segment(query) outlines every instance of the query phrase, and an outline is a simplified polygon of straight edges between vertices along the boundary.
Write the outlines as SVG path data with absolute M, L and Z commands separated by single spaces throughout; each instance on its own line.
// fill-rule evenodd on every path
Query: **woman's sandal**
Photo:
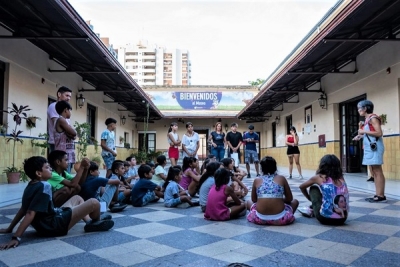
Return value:
M 375 203 L 386 203 L 387 201 L 386 197 L 384 195 L 383 197 L 379 196 L 373 196 L 375 197 L 368 202 Z

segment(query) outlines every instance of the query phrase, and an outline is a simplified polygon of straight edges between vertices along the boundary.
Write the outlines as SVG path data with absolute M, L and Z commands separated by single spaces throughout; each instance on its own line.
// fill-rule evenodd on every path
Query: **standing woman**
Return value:
M 178 128 L 178 124 L 176 122 L 172 122 L 170 125 L 167 136 L 167 139 L 170 146 L 168 151 L 168 155 L 171 162 L 171 166 L 175 166 L 179 158 L 179 151 L 178 147 L 181 145 L 181 141 L 179 140 L 179 136 L 177 132 Z
M 360 122 L 359 126 L 358 135 L 352 140 L 359 140 L 363 138 L 364 155 L 362 164 L 371 166 L 373 176 L 375 183 L 376 195 L 371 198 L 367 198 L 366 201 L 373 202 L 387 202 L 384 192 L 385 190 L 385 179 L 382 168 L 384 148 L 383 137 L 383 133 L 381 127 L 381 118 L 375 114 L 373 114 L 374 106 L 372 102 L 368 100 L 364 100 L 357 103 L 358 111 L 360 116 L 365 116 L 365 122 Z
M 215 131 L 211 132 L 209 139 L 209 141 L 212 145 L 211 149 L 211 153 L 216 156 L 217 161 L 221 161 L 224 157 L 225 151 L 225 134 L 222 130 L 222 124 L 221 122 L 217 122 L 215 126 Z
M 194 157 L 198 160 L 198 156 L 197 154 L 199 147 L 199 141 L 200 139 L 198 133 L 194 132 L 193 129 L 193 125 L 191 122 L 187 122 L 186 125 L 187 132 L 183 135 L 182 142 L 183 157 Z
M 299 163 L 300 156 L 300 152 L 298 147 L 299 139 L 298 135 L 297 134 L 295 126 L 291 126 L 290 129 L 290 134 L 286 136 L 286 145 L 288 146 L 287 151 L 287 153 L 289 161 L 289 179 L 292 179 L 293 162 L 293 158 L 294 158 L 299 174 L 299 179 L 303 179 L 300 162 Z

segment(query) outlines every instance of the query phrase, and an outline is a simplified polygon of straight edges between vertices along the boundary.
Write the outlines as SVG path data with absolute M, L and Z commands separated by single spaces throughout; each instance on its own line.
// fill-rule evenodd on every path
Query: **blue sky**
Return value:
M 225 0 L 213 1 L 196 0 L 190 1 L 173 1 L 115 0 L 111 1 L 91 0 L 69 0 L 72 5 L 85 20 L 90 20 L 94 27 L 95 32 L 104 37 L 108 37 L 115 48 L 130 43 L 136 44 L 141 39 L 147 40 L 149 44 L 155 44 L 169 48 L 177 48 L 189 50 L 192 67 L 192 85 L 247 85 L 249 80 L 266 79 L 271 73 L 323 16 L 337 1 L 333 0 L 283 0 L 229 1 Z

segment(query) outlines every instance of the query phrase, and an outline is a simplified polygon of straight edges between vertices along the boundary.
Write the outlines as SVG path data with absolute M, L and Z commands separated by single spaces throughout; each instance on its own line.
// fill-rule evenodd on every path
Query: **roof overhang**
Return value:
M 318 84 L 324 75 L 352 75 L 358 72 L 357 65 L 357 56 L 377 43 L 385 41 L 398 42 L 400 39 L 395 37 L 400 33 L 400 0 L 372 1 L 342 1 L 330 10 L 327 14 L 312 30 L 267 79 L 260 88 L 260 93 L 243 109 L 239 113 L 237 117 L 243 119 L 262 117 L 274 111 L 282 110 L 283 103 L 289 103 L 300 94 L 307 93 L 321 93 L 322 89 Z M 343 71 L 342 68 L 354 62 L 352 70 Z
M 111 54 L 99 38 L 90 28 L 70 4 L 65 0 L 42 0 L 38 1 L 12 0 L 0 5 L 0 25 L 11 33 L 7 36 L 0 36 L 0 39 L 23 39 L 27 40 L 48 54 L 50 58 L 61 66 L 56 69 L 49 69 L 48 72 L 75 73 L 81 76 L 84 81 L 95 89 L 80 88 L 80 92 L 100 92 L 111 99 L 110 103 L 118 103 L 124 110 L 134 112 L 136 120 L 146 117 L 148 106 L 150 120 L 162 119 L 162 114 L 150 100 L 141 88 Z

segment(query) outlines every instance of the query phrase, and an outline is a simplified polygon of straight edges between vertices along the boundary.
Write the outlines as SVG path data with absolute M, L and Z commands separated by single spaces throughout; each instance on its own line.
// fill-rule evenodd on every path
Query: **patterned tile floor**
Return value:
M 30 227 L 23 237 L 23 241 L 18 248 L 0 252 L 0 266 L 157 266 L 225 266 L 236 262 L 256 266 L 400 266 L 400 201 L 392 198 L 386 203 L 371 204 L 363 200 L 372 194 L 352 189 L 350 193 L 350 211 L 348 220 L 344 226 L 335 227 L 320 225 L 317 220 L 303 217 L 297 211 L 295 224 L 283 227 L 259 226 L 247 222 L 245 218 L 224 222 L 216 222 L 204 220 L 199 208 L 176 209 L 164 207 L 161 202 L 142 208 L 129 207 L 121 213 L 113 214 L 115 225 L 113 229 L 107 232 L 84 234 L 83 223 L 76 224 L 66 236 L 57 238 L 38 238 Z M 18 209 L 20 204 L 0 208 L 0 228 L 8 226 Z M 300 201 L 300 205 L 305 205 L 309 202 L 304 198 L 297 186 L 302 182 L 293 178 L 290 182 L 294 197 Z M 0 235 L 0 243 L 8 242 L 10 235 Z M 251 186 L 253 179 L 245 179 L 246 185 Z

